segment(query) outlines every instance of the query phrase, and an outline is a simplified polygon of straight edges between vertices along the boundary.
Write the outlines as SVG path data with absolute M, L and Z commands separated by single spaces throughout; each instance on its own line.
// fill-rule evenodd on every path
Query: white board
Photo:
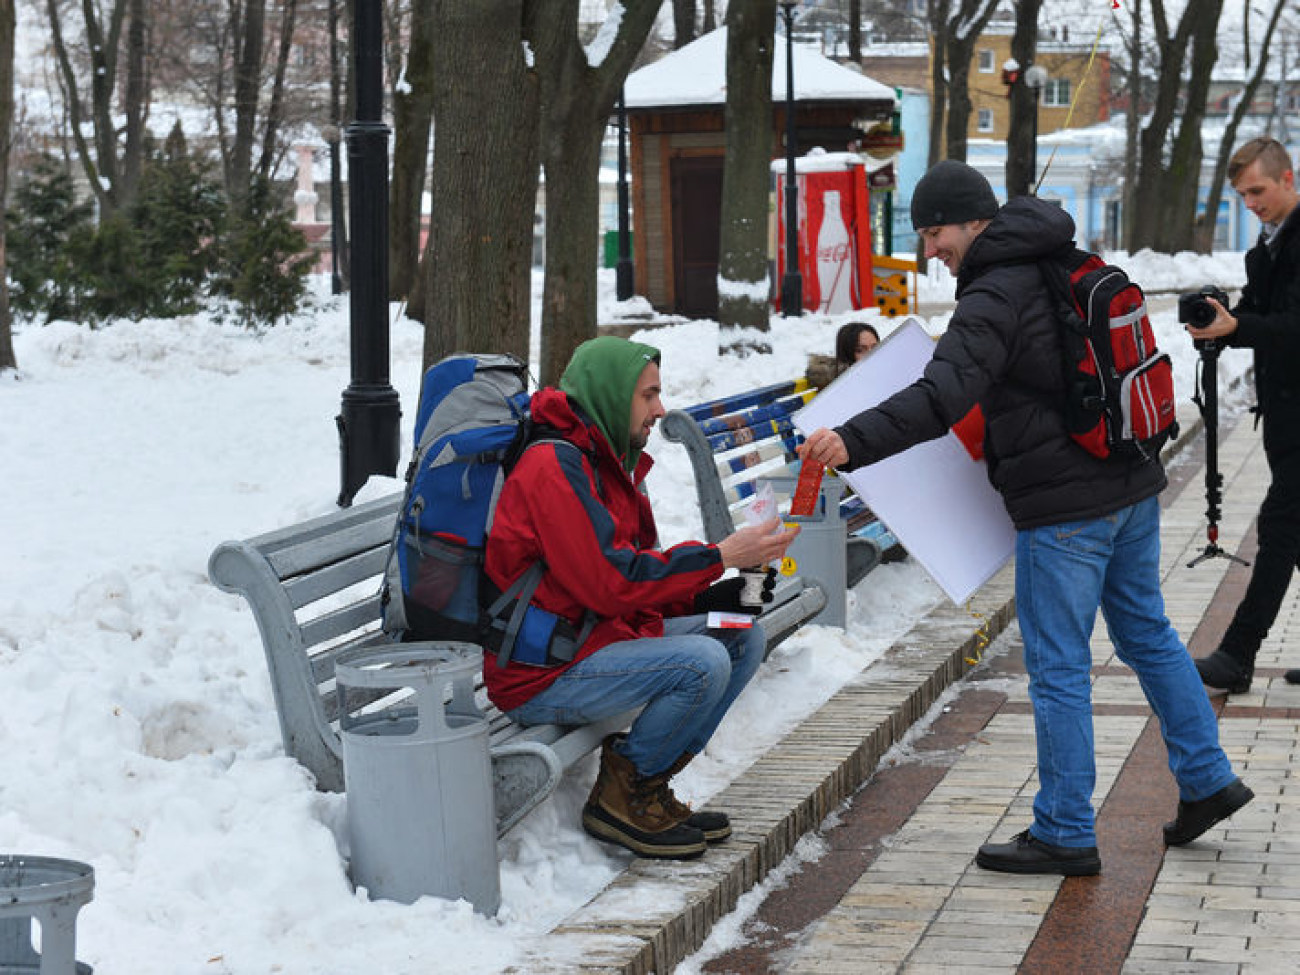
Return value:
M 984 462 L 973 459 L 952 431 L 943 437 L 913 447 L 883 461 L 840 475 L 863 499 L 956 604 L 961 605 L 1007 562 L 1014 552 L 1015 531 L 999 494 L 989 483 Z M 884 340 L 873 353 L 851 367 L 792 417 L 798 429 L 806 435 L 821 427 L 833 427 L 874 406 L 919 378 L 933 355 L 934 343 L 916 318 L 909 318 Z

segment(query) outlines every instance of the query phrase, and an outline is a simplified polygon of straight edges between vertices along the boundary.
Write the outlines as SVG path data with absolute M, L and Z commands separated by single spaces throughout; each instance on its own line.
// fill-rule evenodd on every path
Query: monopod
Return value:
M 1223 477 L 1218 468 L 1218 401 L 1217 362 L 1221 346 L 1216 339 L 1197 339 L 1194 343 L 1200 353 L 1200 365 L 1196 391 L 1193 398 L 1202 418 L 1205 432 L 1205 487 L 1207 503 L 1207 544 L 1201 554 L 1188 563 L 1189 568 L 1212 557 L 1222 557 L 1243 565 L 1250 565 L 1247 561 L 1221 548 L 1218 543 L 1218 523 L 1221 511 Z

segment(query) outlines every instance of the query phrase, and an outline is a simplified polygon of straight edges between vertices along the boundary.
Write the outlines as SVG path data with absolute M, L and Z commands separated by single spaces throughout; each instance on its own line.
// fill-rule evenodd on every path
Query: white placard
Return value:
M 1014 552 L 1015 531 L 1000 496 L 988 481 L 984 461 L 973 459 L 952 431 L 944 436 L 915 446 L 886 460 L 840 475 L 864 500 L 956 604 L 961 605 L 1007 562 Z M 917 318 L 908 318 L 869 355 L 846 371 L 793 417 L 795 425 L 806 435 L 821 427 L 833 427 L 874 406 L 919 378 L 933 355 L 934 343 Z

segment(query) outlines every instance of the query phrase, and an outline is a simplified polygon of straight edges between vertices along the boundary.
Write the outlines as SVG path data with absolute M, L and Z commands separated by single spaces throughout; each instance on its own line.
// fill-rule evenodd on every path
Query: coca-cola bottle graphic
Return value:
M 821 312 L 829 314 L 850 310 L 853 306 L 851 296 L 850 238 L 842 215 L 840 202 L 841 194 L 835 190 L 826 190 L 823 195 L 823 218 L 817 241 L 816 263 Z

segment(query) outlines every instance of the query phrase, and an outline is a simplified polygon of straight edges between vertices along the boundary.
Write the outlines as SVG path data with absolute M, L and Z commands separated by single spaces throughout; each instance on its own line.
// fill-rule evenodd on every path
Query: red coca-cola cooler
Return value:
M 802 278 L 803 310 L 828 314 L 875 306 L 868 185 L 864 162 L 858 154 L 843 152 L 832 153 L 816 149 L 796 160 L 796 183 L 798 191 L 798 265 Z M 776 260 L 775 308 L 781 310 L 780 285 L 787 267 L 785 205 L 786 161 L 773 161 L 775 193 L 774 249 Z

